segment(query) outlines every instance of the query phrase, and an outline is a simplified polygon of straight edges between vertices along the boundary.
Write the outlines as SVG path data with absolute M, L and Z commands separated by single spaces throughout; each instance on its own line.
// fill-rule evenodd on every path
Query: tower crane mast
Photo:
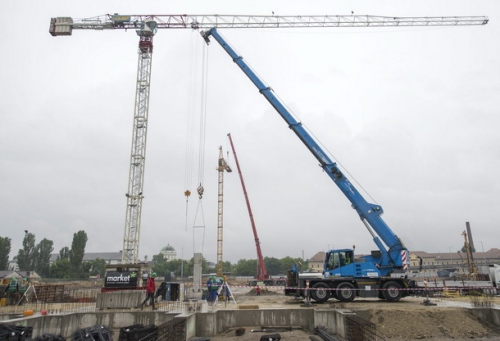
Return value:
M 186 14 L 178 15 L 131 15 L 107 14 L 88 18 L 56 17 L 50 19 L 49 33 L 53 36 L 70 36 L 74 30 L 135 30 L 139 38 L 138 60 L 133 130 L 127 198 L 126 220 L 125 224 L 122 255 L 122 263 L 127 264 L 138 262 L 142 204 L 147 133 L 153 38 L 158 29 L 197 29 L 224 28 L 307 28 L 348 27 L 444 26 L 484 25 L 488 23 L 488 18 L 484 16 L 413 17 L 402 17 L 359 15 L 293 15 L 288 16 L 262 15 L 190 15 Z
M 224 171 L 228 172 L 232 172 L 232 170 L 225 160 L 223 156 L 222 148 L 220 145 L 219 150 L 219 155 L 217 171 L 218 171 L 218 215 L 217 238 L 217 261 L 216 270 L 217 276 L 222 277 L 223 273 L 223 183 Z

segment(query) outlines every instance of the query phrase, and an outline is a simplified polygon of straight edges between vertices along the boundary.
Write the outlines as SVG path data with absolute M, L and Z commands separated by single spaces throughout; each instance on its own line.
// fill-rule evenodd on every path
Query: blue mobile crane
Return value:
M 219 33 L 215 27 L 200 33 L 208 45 L 212 36 L 217 41 L 281 116 L 292 130 L 319 162 L 322 168 L 349 200 L 373 238 L 379 250 L 373 251 L 369 254 L 354 261 L 354 249 L 347 249 L 329 250 L 326 254 L 323 274 L 319 274 L 313 277 L 300 274 L 295 271 L 289 272 L 284 295 L 303 297 L 310 297 L 315 301 L 322 304 L 332 297 L 345 302 L 353 301 L 356 296 L 380 298 L 390 301 L 399 301 L 401 297 L 410 295 L 416 286 L 415 281 L 408 279 L 405 273 L 409 268 L 409 252 L 400 239 L 382 219 L 383 210 L 381 206 L 367 202 L 339 168 L 329 157 L 303 126 L 292 115 L 285 106 L 274 94 L 272 89 L 265 84 Z

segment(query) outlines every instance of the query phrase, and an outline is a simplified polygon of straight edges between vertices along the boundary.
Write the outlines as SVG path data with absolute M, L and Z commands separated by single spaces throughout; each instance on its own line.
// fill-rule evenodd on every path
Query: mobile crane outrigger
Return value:
M 281 116 L 319 162 L 323 169 L 349 200 L 373 238 L 378 250 L 374 251 L 355 262 L 353 249 L 329 250 L 326 254 L 323 274 L 315 277 L 303 277 L 296 272 L 289 273 L 285 290 L 285 295 L 301 297 L 308 297 L 309 293 L 312 299 L 320 304 L 332 297 L 345 302 L 352 301 L 356 296 L 380 298 L 390 301 L 399 301 L 401 297 L 411 295 L 412 289 L 416 286 L 415 281 L 408 279 L 405 273 L 409 268 L 409 252 L 400 239 L 382 219 L 383 210 L 381 206 L 367 202 L 339 168 L 336 163 L 332 161 L 308 132 L 292 115 L 285 106 L 274 94 L 272 89 L 263 82 L 243 59 L 218 32 L 215 27 L 200 33 L 208 45 L 210 36 L 218 42 Z M 391 274 L 400 272 L 400 276 L 392 277 Z

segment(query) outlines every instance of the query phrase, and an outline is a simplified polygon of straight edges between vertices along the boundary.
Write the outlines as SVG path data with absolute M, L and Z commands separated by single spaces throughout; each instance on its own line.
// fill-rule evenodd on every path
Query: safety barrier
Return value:
M 120 308 L 100 309 L 97 304 L 98 295 L 100 294 L 100 290 L 66 290 L 59 301 L 51 299 L 47 301 L 40 297 L 32 297 L 20 304 L 4 306 L 0 307 L 0 320 L 8 319 L 12 316 L 18 316 L 23 314 L 24 312 L 31 311 L 37 314 L 48 315 L 55 315 L 63 313 L 87 313 L 96 312 L 104 310 L 123 311 L 139 310 L 141 308 L 136 306 L 132 308 Z M 202 301 L 158 301 L 155 305 L 158 311 L 178 313 L 185 313 L 198 312 L 206 310 L 206 302 Z M 147 304 L 143 309 L 147 311 L 152 309 Z M 122 294 L 126 296 L 127 292 Z
M 62 291 L 58 288 L 53 290 L 55 294 L 51 295 L 46 295 L 30 296 L 20 304 L 0 307 L 0 315 L 18 315 L 24 312 L 29 311 L 39 312 L 43 314 L 56 314 L 64 312 L 91 312 L 100 311 L 96 305 L 98 293 L 101 291 L 97 289 L 66 289 Z M 487 296 L 491 296 L 496 294 L 496 288 L 492 287 L 466 286 L 461 287 L 453 286 L 446 287 L 446 292 L 444 287 L 431 287 L 408 288 L 402 288 L 399 290 L 406 291 L 412 290 L 412 296 L 432 297 L 459 296 L 474 296 L 478 295 Z M 182 302 L 176 301 L 158 301 L 157 306 L 158 310 L 169 312 L 198 312 L 207 308 L 203 305 L 203 301 Z M 282 292 L 286 289 L 290 289 L 295 290 L 295 287 L 278 286 L 268 286 L 266 290 L 273 290 Z M 233 293 L 238 289 L 256 289 L 256 286 L 240 285 L 231 285 Z M 131 308 L 117 308 L 112 310 L 121 311 L 135 309 L 136 307 Z M 320 288 L 324 290 L 336 291 L 336 288 Z M 307 288 L 310 292 L 318 289 L 312 288 Z M 368 290 L 363 288 L 359 289 L 355 290 Z M 148 305 L 143 309 L 148 310 Z M 377 290 L 383 291 L 386 289 L 378 289 Z M 51 292 L 48 288 L 46 292 Z

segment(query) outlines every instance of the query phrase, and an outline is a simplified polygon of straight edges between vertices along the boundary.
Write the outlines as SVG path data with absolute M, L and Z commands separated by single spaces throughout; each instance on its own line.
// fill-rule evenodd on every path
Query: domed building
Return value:
M 177 253 L 173 247 L 168 244 L 166 245 L 168 246 L 163 247 L 160 252 L 164 257 L 167 261 L 169 261 L 177 259 Z

